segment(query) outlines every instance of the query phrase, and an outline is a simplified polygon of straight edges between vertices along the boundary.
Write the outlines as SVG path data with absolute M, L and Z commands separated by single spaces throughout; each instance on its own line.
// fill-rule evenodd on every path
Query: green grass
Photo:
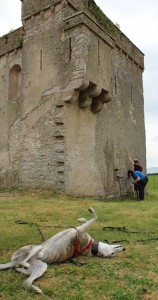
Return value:
M 149 181 L 148 185 L 148 189 L 151 191 L 158 191 L 158 175 L 148 175 Z
M 40 287 L 43 291 L 43 295 L 36 295 L 33 291 L 25 290 L 22 285 L 26 277 L 22 274 L 16 273 L 14 269 L 0 271 L 0 300 L 42 299 L 73 300 L 97 299 L 118 300 L 136 300 L 143 299 L 158 300 L 158 251 L 156 247 L 158 243 L 158 191 L 150 188 L 151 183 L 149 179 L 148 190 L 149 194 L 144 201 L 139 202 L 133 198 L 122 201 L 96 201 L 95 199 L 66 197 L 61 195 L 54 195 L 50 192 L 4 192 L 0 194 L 0 263 L 10 261 L 10 257 L 16 249 L 24 245 L 42 242 L 38 227 L 34 223 L 39 223 L 41 232 L 46 239 L 58 232 L 64 227 L 77 226 L 77 219 L 80 217 L 90 218 L 91 216 L 87 210 L 89 206 L 93 207 L 96 211 L 98 215 L 98 219 L 89 230 L 89 232 L 95 240 L 107 241 L 111 243 L 118 241 L 126 247 L 126 251 L 111 259 L 106 259 L 94 257 L 79 257 L 74 260 L 81 263 L 80 265 L 75 265 L 71 263 L 66 263 L 58 265 L 50 265 L 44 276 L 36 281 L 36 285 Z M 20 220 L 28 222 L 30 224 L 20 224 L 16 222 Z M 118 227 L 125 228 L 125 230 L 118 230 Z M 55 227 L 45 227 L 45 225 L 51 225 Z M 114 227 L 110 230 L 108 227 Z

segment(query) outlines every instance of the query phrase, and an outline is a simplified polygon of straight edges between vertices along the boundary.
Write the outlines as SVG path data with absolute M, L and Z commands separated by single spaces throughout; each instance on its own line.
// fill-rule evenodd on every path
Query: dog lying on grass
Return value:
M 0 264 L 0 269 L 2 270 L 14 267 L 19 272 L 30 277 L 24 281 L 24 286 L 31 288 L 38 293 L 42 293 L 41 289 L 33 285 L 33 281 L 42 276 L 46 272 L 48 263 L 56 263 L 63 262 L 73 257 L 81 255 L 89 256 L 94 255 L 101 257 L 113 257 L 117 253 L 124 251 L 126 249 L 121 245 L 117 244 L 111 245 L 101 242 L 97 242 L 86 232 L 89 227 L 97 220 L 97 216 L 93 208 L 88 208 L 89 212 L 93 214 L 93 218 L 88 221 L 84 219 L 85 223 L 75 228 L 70 228 L 60 232 L 55 235 L 40 245 L 28 245 L 21 248 L 16 251 L 11 258 L 11 262 L 4 264 Z M 82 217 L 80 220 L 83 221 Z

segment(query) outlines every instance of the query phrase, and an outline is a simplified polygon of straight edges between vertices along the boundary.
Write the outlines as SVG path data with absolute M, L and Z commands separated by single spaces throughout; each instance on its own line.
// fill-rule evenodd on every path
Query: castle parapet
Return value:
M 23 27 L 22 27 L 12 32 L 11 30 L 11 32 L 4 35 L 0 38 L 0 56 L 5 55 L 7 53 L 15 50 L 22 47 L 23 43 L 23 38 L 24 32 Z

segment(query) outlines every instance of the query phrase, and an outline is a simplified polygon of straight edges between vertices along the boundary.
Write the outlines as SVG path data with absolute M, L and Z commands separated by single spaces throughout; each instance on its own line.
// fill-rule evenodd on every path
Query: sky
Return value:
M 96 3 L 114 24 L 119 24 L 120 30 L 142 51 L 145 55 L 145 70 L 143 74 L 144 99 L 145 111 L 146 144 L 147 158 L 147 168 L 152 167 L 158 167 L 158 105 L 156 87 L 158 83 L 158 32 L 157 34 L 158 26 L 158 0 L 95 0 Z M 0 0 L 0 36 L 9 32 L 22 26 L 21 21 L 21 0 Z M 139 152 L 135 156 L 139 157 Z

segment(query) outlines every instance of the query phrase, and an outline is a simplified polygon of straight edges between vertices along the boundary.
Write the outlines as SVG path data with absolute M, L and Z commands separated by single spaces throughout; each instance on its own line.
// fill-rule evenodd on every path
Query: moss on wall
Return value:
M 118 32 L 118 31 L 117 27 L 113 24 L 113 22 L 109 20 L 99 7 L 100 6 L 97 6 L 94 0 L 83 0 L 85 6 L 88 1 L 88 7 L 91 12 L 92 12 L 95 17 L 97 21 L 100 25 L 102 27 L 114 38 L 115 38 Z
M 85 6 L 86 5 L 88 7 L 89 0 L 82 0 Z
M 18 35 L 17 42 L 20 48 L 21 47 L 23 46 L 23 42 L 24 38 L 21 34 L 19 37 Z
M 18 48 L 22 48 L 23 44 L 24 33 L 24 29 L 25 28 L 21 27 L 14 31 L 11 31 L 3 36 L 4 37 L 0 37 L 0 56 L 3 55 L 8 52 L 13 51 L 13 50 Z

